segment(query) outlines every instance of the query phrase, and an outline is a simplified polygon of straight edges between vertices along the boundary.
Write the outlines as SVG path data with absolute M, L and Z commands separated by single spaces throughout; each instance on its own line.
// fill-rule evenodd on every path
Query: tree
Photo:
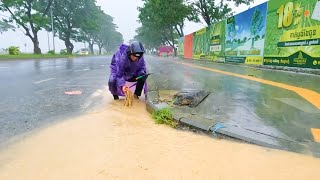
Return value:
M 14 29 L 14 26 L 11 25 L 5 22 L 1 21 L 0 22 L 0 33 L 2 33 L 9 30 L 10 29 Z
M 185 20 L 193 18 L 192 12 L 192 8 L 186 4 L 184 0 L 143 0 L 144 2 L 143 7 L 138 8 L 139 12 L 139 19 L 142 25 L 145 29 L 143 30 L 148 30 L 151 35 L 153 30 L 154 31 L 160 34 L 162 38 L 165 42 L 174 48 L 176 55 L 175 40 L 179 37 L 184 37 L 183 29 Z
M 115 31 L 110 35 L 112 36 L 110 36 L 104 40 L 104 44 L 103 45 L 104 49 L 108 52 L 115 51 L 124 40 L 123 39 L 123 35 L 119 32 Z
M 97 6 L 96 5 L 94 1 L 89 1 L 85 4 L 84 8 L 80 9 L 80 14 L 82 15 L 82 19 L 79 23 L 79 32 L 76 38 L 78 42 L 87 42 L 89 45 L 89 49 L 91 54 L 93 54 L 93 47 L 96 41 L 97 41 L 98 35 L 99 34 L 104 23 L 102 19 L 104 18 L 105 13 Z
M 99 49 L 99 54 L 101 54 L 103 46 L 104 48 L 110 51 L 116 49 L 123 41 L 123 37 L 121 33 L 117 32 L 116 26 L 113 22 L 113 18 L 109 15 L 104 13 L 93 1 L 87 3 L 81 13 L 84 17 L 80 23 L 80 32 L 77 40 L 88 42 L 89 46 L 90 52 L 93 53 L 93 48 L 94 44 L 98 45 Z
M 263 16 L 260 10 L 258 9 L 256 9 L 253 14 L 251 21 L 251 26 L 250 30 L 252 37 L 252 41 L 251 48 L 254 48 L 254 43 L 257 36 L 260 31 L 262 30 L 263 26 Z
M 143 25 L 137 29 L 136 30 L 137 35 L 133 38 L 136 40 L 140 40 L 139 41 L 143 42 L 146 48 L 147 49 L 151 50 L 152 49 L 156 49 L 161 45 L 165 44 L 166 41 L 161 34 L 157 32 L 157 29 L 150 29 L 153 27 Z
M 79 33 L 76 38 L 78 42 L 87 42 L 89 46 L 89 53 L 91 54 L 95 53 L 93 52 L 94 40 L 96 35 L 99 30 L 100 29 L 98 20 L 103 12 L 96 6 L 94 2 L 91 1 L 91 3 L 87 3 L 84 8 L 80 9 L 81 14 L 84 15 L 81 17 L 83 17 L 82 21 L 79 22 Z
M 93 3 L 95 3 L 95 0 L 55 0 L 53 4 L 53 14 L 54 18 L 55 30 L 58 34 L 60 39 L 64 41 L 67 51 L 68 54 L 72 54 L 74 46 L 71 40 L 79 40 L 79 36 L 81 24 L 86 18 L 86 12 L 85 8 L 89 6 Z
M 116 26 L 113 22 L 113 17 L 109 16 L 111 15 L 103 14 L 101 17 L 99 24 L 100 24 L 100 27 L 95 36 L 94 40 L 95 42 L 98 46 L 99 50 L 99 54 L 101 54 L 102 49 L 109 41 L 111 45 L 114 42 L 119 43 L 123 42 L 123 38 L 122 34 L 116 31 Z
M 101 54 L 103 46 L 108 46 L 107 49 L 113 49 L 116 43 L 118 46 L 123 40 L 122 34 L 116 31 L 116 26 L 113 22 L 113 17 L 105 13 L 96 5 L 94 1 L 91 1 L 86 3 L 84 8 L 80 10 L 80 11 L 83 16 L 82 20 L 79 26 L 79 32 L 76 39 L 80 42 L 88 42 L 89 46 L 90 53 L 93 54 L 93 48 L 95 44 L 99 46 L 99 54 Z
M 18 26 L 23 28 L 25 35 L 29 37 L 32 41 L 34 45 L 34 54 L 41 54 L 41 50 L 39 46 L 38 33 L 49 21 L 47 15 L 49 11 L 50 7 L 52 3 L 52 0 L 2 0 L 0 3 L 0 10 L 4 11 L 9 12 L 10 18 L 3 20 L 7 23 L 11 23 L 15 22 Z
M 203 19 L 206 23 L 209 26 L 214 23 L 218 22 L 229 17 L 233 14 L 231 6 L 233 5 L 238 6 L 241 4 L 245 4 L 248 5 L 254 1 L 255 0 L 196 0 L 190 4 L 192 5 L 192 6 L 195 13 Z

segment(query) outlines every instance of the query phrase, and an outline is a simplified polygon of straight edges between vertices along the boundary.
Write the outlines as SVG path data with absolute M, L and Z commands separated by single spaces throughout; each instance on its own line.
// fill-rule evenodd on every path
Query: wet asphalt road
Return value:
M 286 139 L 301 141 L 315 141 L 310 130 L 314 128 L 320 129 L 320 111 L 310 103 L 294 92 L 268 85 L 240 78 L 190 67 L 175 63 L 178 59 L 147 57 L 147 71 L 153 73 L 148 80 L 148 86 L 152 89 L 155 82 L 157 90 L 201 89 L 212 93 L 200 105 L 190 111 L 206 118 L 221 122 L 227 122 L 257 132 Z M 15 136 L 63 119 L 67 117 L 78 115 L 103 102 L 101 92 L 107 92 L 107 81 L 109 74 L 109 67 L 111 56 L 106 57 L 85 57 L 70 59 L 46 60 L 0 61 L 0 93 L 1 97 L 0 106 L 0 144 Z M 305 88 L 320 93 L 320 76 L 283 72 L 279 71 L 263 70 L 235 65 L 211 63 L 194 61 L 195 65 L 236 73 Z M 65 94 L 66 91 L 82 91 L 81 95 L 70 96 Z
M 101 98 L 98 96 L 102 94 L 102 91 L 106 91 L 106 84 L 109 73 L 108 66 L 110 62 L 111 56 L 107 57 L 85 57 L 69 59 L 33 60 L 0 61 L 0 93 L 1 97 L 0 106 L 0 144 L 6 142 L 14 136 L 23 134 L 32 130 L 71 116 L 75 116 L 80 114 L 101 103 Z M 82 95 L 65 95 L 66 91 L 81 91 Z

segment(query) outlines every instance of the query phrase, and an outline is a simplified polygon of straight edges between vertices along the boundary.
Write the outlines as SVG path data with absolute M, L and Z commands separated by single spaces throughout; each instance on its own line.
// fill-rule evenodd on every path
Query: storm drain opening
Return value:
M 204 100 L 209 96 L 210 92 L 205 91 L 201 90 L 182 90 L 173 96 L 173 103 L 174 105 L 183 106 L 188 106 L 192 108 L 196 107 L 197 106 Z

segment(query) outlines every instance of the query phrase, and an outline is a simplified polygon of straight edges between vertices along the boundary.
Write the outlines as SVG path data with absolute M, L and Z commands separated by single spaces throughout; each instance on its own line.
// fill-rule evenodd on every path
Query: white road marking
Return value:
M 54 78 L 50 78 L 48 79 L 42 80 L 34 82 L 32 83 L 37 84 L 38 84 L 52 80 L 56 79 Z
M 107 91 L 107 89 L 98 89 L 88 97 L 85 103 L 81 106 L 83 111 L 86 110 L 93 105 L 94 105 L 95 102 L 100 100 L 103 99 L 102 102 L 106 102 L 111 99 L 113 100 L 109 95 Z
M 74 70 L 74 72 L 78 72 L 89 71 L 91 69 L 84 69 L 80 70 Z

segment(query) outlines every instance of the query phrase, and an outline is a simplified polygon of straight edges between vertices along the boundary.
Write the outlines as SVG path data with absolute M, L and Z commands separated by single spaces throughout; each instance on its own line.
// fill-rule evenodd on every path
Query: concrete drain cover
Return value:
M 203 101 L 210 93 L 202 90 L 184 90 L 174 95 L 173 100 L 175 105 L 184 106 L 195 107 Z

